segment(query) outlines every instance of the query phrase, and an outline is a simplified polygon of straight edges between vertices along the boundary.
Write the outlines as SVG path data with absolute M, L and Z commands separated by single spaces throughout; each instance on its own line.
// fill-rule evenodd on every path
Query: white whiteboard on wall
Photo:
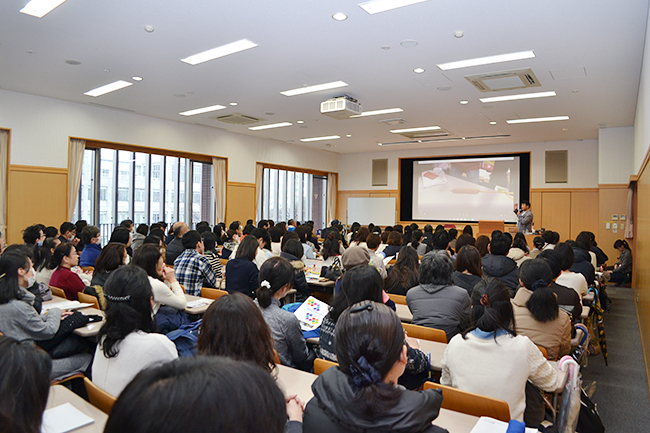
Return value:
M 396 197 L 349 197 L 348 201 L 347 224 L 351 224 L 358 221 L 361 225 L 367 225 L 372 222 L 376 225 L 383 226 L 392 226 L 396 224 Z

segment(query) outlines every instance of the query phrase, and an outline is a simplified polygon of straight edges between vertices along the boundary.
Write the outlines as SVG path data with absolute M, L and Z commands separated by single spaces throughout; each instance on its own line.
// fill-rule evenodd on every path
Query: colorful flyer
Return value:
M 294 313 L 299 320 L 303 331 L 309 331 L 320 327 L 323 319 L 329 312 L 330 306 L 324 302 L 312 296 L 305 300 L 302 304 Z

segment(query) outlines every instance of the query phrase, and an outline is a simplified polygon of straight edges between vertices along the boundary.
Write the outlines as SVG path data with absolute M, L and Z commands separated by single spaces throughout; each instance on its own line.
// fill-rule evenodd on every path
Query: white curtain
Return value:
M 226 160 L 223 158 L 212 157 L 214 185 L 215 187 L 215 224 L 219 222 L 225 222 L 226 214 L 226 204 L 227 182 Z
M 9 131 L 5 130 L 0 130 L 0 208 L 0 231 L 4 234 L 6 231 L 7 203 L 7 197 L 8 193 L 7 186 L 8 169 L 9 137 Z
M 337 182 L 337 173 L 329 173 L 327 177 L 327 217 L 326 226 L 330 224 L 330 222 L 336 218 L 337 196 L 338 183 Z
M 256 216 L 258 222 L 262 219 L 262 186 L 263 180 L 264 168 L 263 164 L 258 163 L 256 166 Z
M 82 140 L 71 138 L 69 145 L 68 183 L 68 220 L 73 221 L 74 213 L 76 206 L 80 187 L 85 146 L 86 142 Z
M 628 192 L 627 205 L 627 222 L 624 237 L 627 239 L 632 239 L 634 234 L 634 203 L 635 185 L 634 183 L 629 186 Z

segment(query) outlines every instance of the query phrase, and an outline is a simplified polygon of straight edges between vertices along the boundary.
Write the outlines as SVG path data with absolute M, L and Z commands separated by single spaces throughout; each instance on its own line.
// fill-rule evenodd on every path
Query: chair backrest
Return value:
M 107 414 L 110 414 L 113 406 L 117 398 L 113 396 L 100 388 L 89 379 L 86 377 L 84 377 L 84 382 L 86 390 L 89 400 L 91 404 Z
M 203 287 L 201 290 L 201 297 L 205 298 L 214 299 L 218 299 L 222 296 L 228 295 L 228 292 L 224 290 Z
M 50 285 L 49 287 L 53 295 L 56 296 L 66 299 L 67 299 L 67 297 L 63 289 L 58 288 Z
M 80 268 L 86 273 L 90 272 L 91 273 L 95 272 L 94 271 L 94 267 L 92 266 L 85 266 Z
M 78 294 L 78 298 L 79 302 L 84 303 L 89 303 L 93 304 L 93 308 L 100 309 L 99 303 L 98 299 L 94 296 L 86 294 L 82 292 L 81 292 L 79 293 Z
M 511 418 L 508 403 L 505 401 L 461 390 L 451 387 L 427 381 L 422 388 L 426 389 L 442 389 L 443 397 L 442 408 L 475 416 L 487 416 L 508 423 Z
M 406 296 L 394 294 L 390 294 L 390 292 L 388 295 L 389 297 L 394 303 L 399 304 L 407 305 L 406 298 Z
M 181 284 L 180 286 L 184 294 L 185 294 L 187 293 L 183 285 Z
M 403 328 L 406 330 L 408 336 L 414 338 L 443 343 L 447 343 L 447 337 L 445 331 L 438 329 L 417 325 L 410 324 L 406 323 L 402 323 Z
M 220 259 L 219 259 L 222 266 L 225 268 L 226 264 L 227 266 L 228 260 L 229 259 L 224 259 L 222 258 Z
M 281 363 L 277 350 L 274 349 L 274 361 L 276 365 L 281 365 Z
M 330 368 L 338 365 L 337 363 L 318 358 L 317 357 L 314 361 L 314 374 L 319 375 L 321 374 L 326 370 Z
M 540 350 L 543 355 L 545 359 L 548 359 L 548 352 L 546 348 L 542 346 L 538 345 L 536 345 L 539 350 Z

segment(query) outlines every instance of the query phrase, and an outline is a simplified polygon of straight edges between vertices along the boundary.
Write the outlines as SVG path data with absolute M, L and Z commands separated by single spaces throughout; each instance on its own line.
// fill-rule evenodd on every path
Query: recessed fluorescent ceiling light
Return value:
M 190 116 L 194 115 L 199 114 L 225 109 L 227 107 L 220 105 L 212 105 L 214 106 L 210 106 L 191 110 L 185 111 L 178 114 L 185 116 Z
M 428 1 L 429 0 L 374 0 L 359 4 L 359 8 L 360 7 L 370 14 L 374 14 L 398 8 Z
M 352 118 L 354 118 L 370 116 L 386 114 L 401 112 L 404 110 L 400 108 L 391 108 L 389 109 L 385 109 L 370 111 L 365 112 L 361 113 L 363 114 L 350 116 Z
M 22 13 L 36 17 L 41 18 L 50 12 L 64 2 L 66 0 L 32 0 L 24 6 L 20 11 Z
M 334 81 L 336 82 L 325 83 L 323 84 L 304 87 L 299 88 L 281 92 L 280 93 L 285 96 L 294 96 L 303 94 L 344 87 L 348 86 L 348 84 L 342 81 Z
M 300 141 L 305 142 L 318 141 L 334 139 L 340 139 L 341 137 L 337 135 L 332 135 L 334 136 L 329 136 L 317 137 L 300 139 Z
M 517 100 L 539 98 L 556 96 L 556 94 L 553 90 L 548 92 L 542 92 L 523 94 L 503 96 L 483 98 L 478 99 L 483 103 L 497 102 L 506 101 Z
M 569 116 L 556 116 L 554 117 L 531 118 L 525 119 L 518 119 L 506 120 L 506 123 L 511 124 L 528 123 L 543 122 L 556 121 L 565 120 L 569 120 Z
M 283 123 L 279 123 L 263 125 L 252 127 L 247 128 L 254 131 L 268 129 L 283 127 L 292 125 L 292 123 L 286 122 L 281 122 Z
M 244 39 L 228 44 L 206 51 L 190 56 L 180 60 L 191 65 L 195 65 L 218 58 L 253 48 L 258 46 L 257 44 L 247 39 Z
M 95 97 L 99 96 L 121 89 L 132 85 L 134 83 L 127 82 L 122 80 L 118 80 L 118 81 L 96 88 L 84 93 L 85 95 Z
M 431 127 L 426 127 L 410 128 L 404 129 L 390 130 L 391 133 L 396 133 L 413 132 L 424 131 L 437 130 L 442 129 L 438 126 L 429 126 Z
M 524 51 L 515 53 L 505 54 L 465 60 L 440 64 L 436 65 L 442 70 L 449 70 L 462 68 L 476 66 L 491 64 L 524 59 L 534 58 L 535 56 L 534 51 Z

